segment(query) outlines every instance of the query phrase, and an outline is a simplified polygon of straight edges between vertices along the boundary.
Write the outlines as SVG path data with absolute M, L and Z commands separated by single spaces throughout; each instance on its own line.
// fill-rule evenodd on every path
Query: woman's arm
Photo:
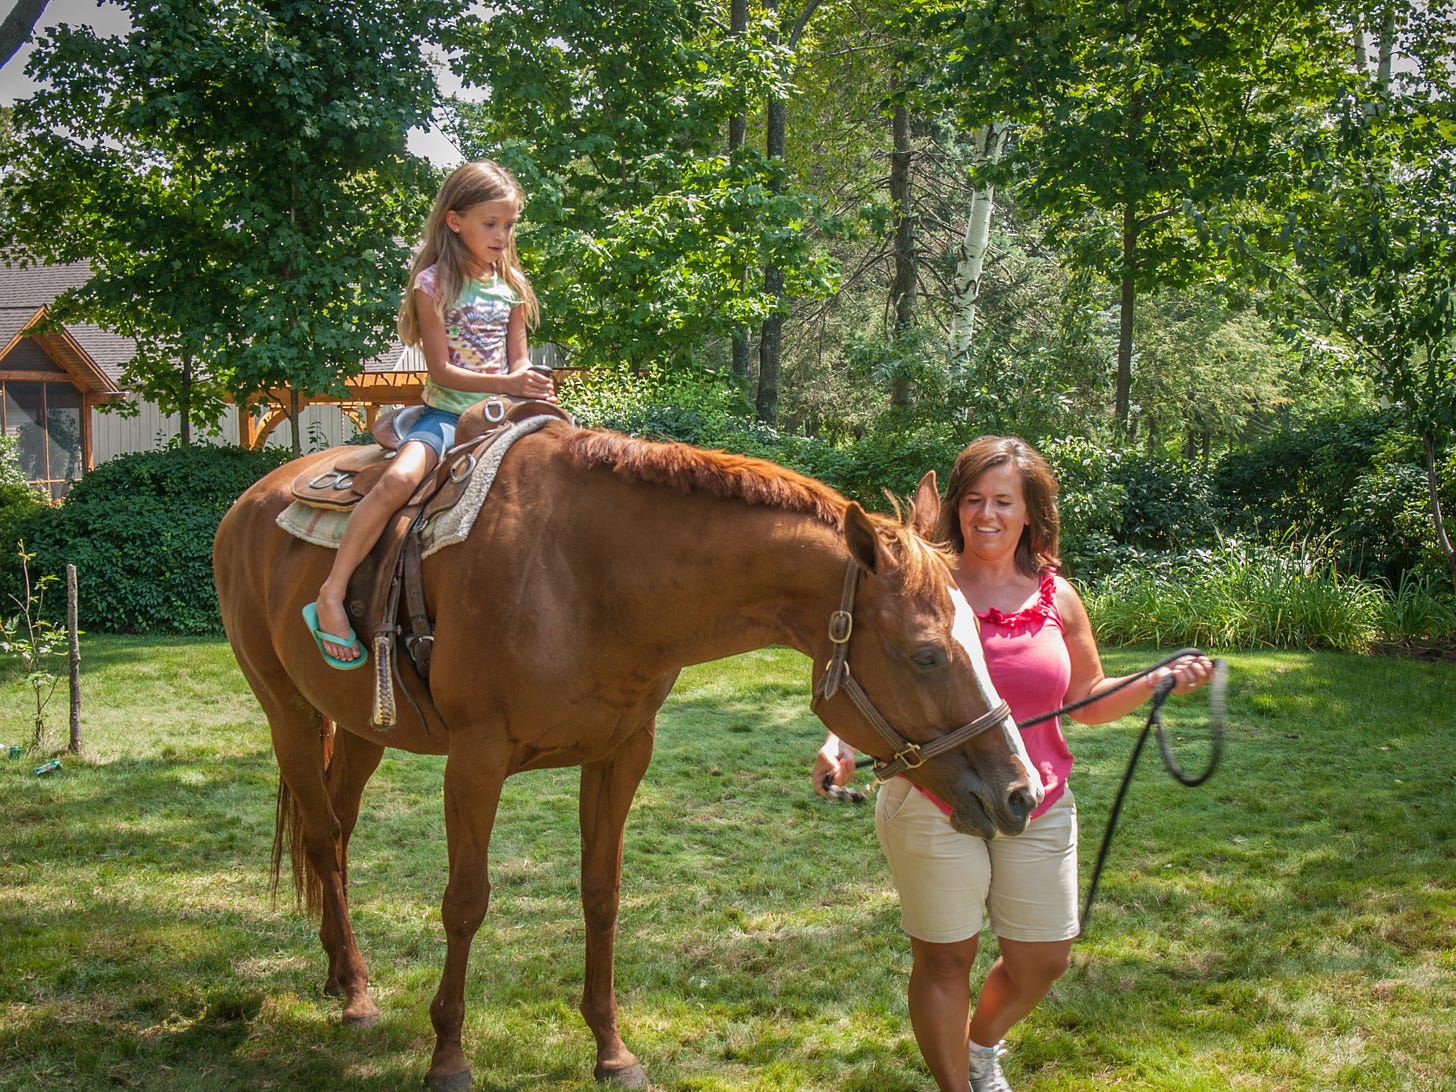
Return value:
M 1057 605 L 1071 662 L 1071 675 L 1065 700 L 1068 704 L 1101 694 L 1105 696 L 1068 715 L 1083 724 L 1101 724 L 1115 720 L 1133 711 L 1149 698 L 1161 679 L 1170 675 L 1176 677 L 1175 690 L 1182 693 L 1194 690 L 1212 677 L 1212 662 L 1204 657 L 1183 657 L 1124 688 L 1112 691 L 1128 677 L 1105 678 L 1099 652 L 1085 608 L 1075 589 L 1062 578 L 1057 577 Z

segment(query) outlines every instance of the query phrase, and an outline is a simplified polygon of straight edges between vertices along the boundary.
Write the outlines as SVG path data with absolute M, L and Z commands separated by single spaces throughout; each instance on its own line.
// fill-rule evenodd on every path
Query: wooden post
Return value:
M 76 568 L 72 563 L 66 566 L 67 590 L 67 624 L 69 644 L 70 678 L 70 731 L 69 752 L 80 755 L 82 749 L 80 719 L 80 659 L 77 627 L 78 621 L 78 600 Z

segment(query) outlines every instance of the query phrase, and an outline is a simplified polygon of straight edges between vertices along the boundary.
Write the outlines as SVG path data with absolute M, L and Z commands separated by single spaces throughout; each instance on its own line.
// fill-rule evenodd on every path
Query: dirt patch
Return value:
M 1373 655 L 1417 659 L 1422 661 L 1456 663 L 1456 646 L 1442 645 L 1421 645 L 1386 642 L 1373 645 L 1370 651 Z

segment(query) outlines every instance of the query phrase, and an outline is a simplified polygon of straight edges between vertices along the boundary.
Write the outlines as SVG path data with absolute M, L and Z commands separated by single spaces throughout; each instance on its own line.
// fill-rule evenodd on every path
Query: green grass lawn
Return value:
M 1167 779 L 1151 746 L 1131 791 L 1089 930 L 1052 997 L 1010 1036 L 1009 1076 L 1018 1092 L 1106 1089 L 1448 1089 L 1456 1087 L 1456 665 L 1324 653 L 1231 654 L 1229 750 L 1212 782 L 1190 791 Z M 266 729 L 224 642 L 85 637 L 83 666 L 85 757 L 37 778 L 38 755 L 0 762 L 0 1089 L 418 1089 L 434 1039 L 427 1014 L 444 953 L 438 910 L 446 863 L 439 798 L 443 760 L 390 753 L 371 784 L 353 850 L 354 919 L 385 1020 L 367 1032 L 341 1028 L 336 1002 L 321 995 L 326 966 L 311 923 L 268 895 L 275 775 Z M 796 652 L 768 650 L 686 671 L 660 717 L 658 750 L 628 823 L 618 975 L 624 1034 L 660 1090 L 931 1090 L 904 1008 L 908 950 L 868 806 L 833 805 L 810 794 L 806 773 L 823 731 L 808 710 L 809 666 Z M 510 781 L 493 841 L 493 907 L 474 944 L 465 1044 L 482 1090 L 590 1089 L 592 1041 L 577 1013 L 583 932 L 577 898 L 576 774 L 571 770 L 531 773 Z M 1133 719 L 1097 728 L 1072 727 L 1085 880 L 1138 725 Z M 28 688 L 11 666 L 0 670 L 0 745 L 29 740 Z M 1167 715 L 1189 769 L 1201 766 L 1202 700 L 1174 698 Z M 1150 649 L 1108 652 L 1109 671 L 1125 672 L 1153 660 Z M 48 718 L 57 745 L 66 739 L 64 683 Z

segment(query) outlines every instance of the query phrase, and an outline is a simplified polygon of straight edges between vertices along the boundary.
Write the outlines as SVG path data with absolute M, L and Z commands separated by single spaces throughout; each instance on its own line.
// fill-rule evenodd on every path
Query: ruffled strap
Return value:
M 993 607 L 984 613 L 976 612 L 979 619 L 1013 635 L 1030 629 L 1053 616 L 1055 609 L 1056 585 L 1054 568 L 1048 568 L 1042 572 L 1036 601 L 1029 606 L 1013 612 L 1004 612 Z

